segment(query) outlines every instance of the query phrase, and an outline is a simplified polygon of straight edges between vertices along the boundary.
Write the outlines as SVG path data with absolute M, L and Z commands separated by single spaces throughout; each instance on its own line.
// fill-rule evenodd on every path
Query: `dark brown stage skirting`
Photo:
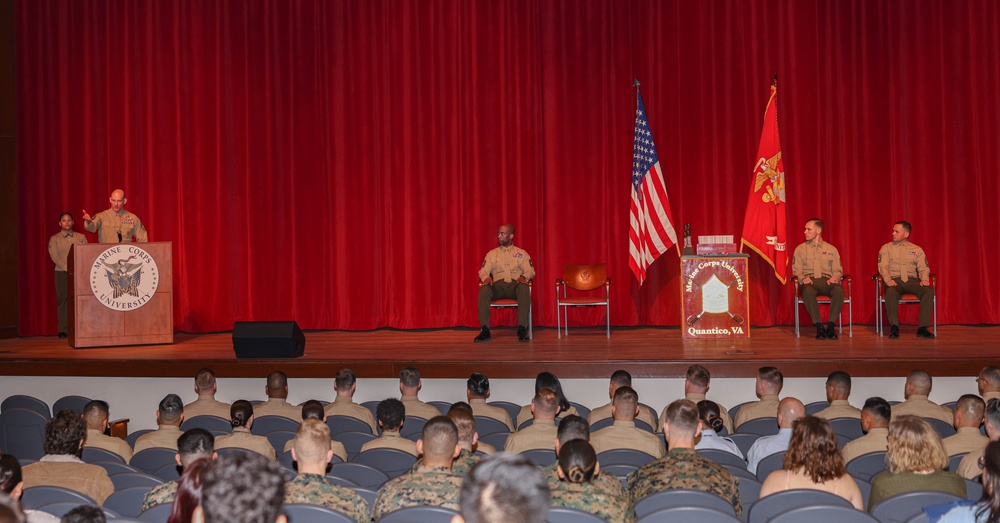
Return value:
M 903 326 L 901 339 L 893 340 L 875 335 L 873 326 L 855 326 L 853 338 L 844 334 L 839 340 L 816 341 L 811 328 L 803 330 L 803 337 L 795 338 L 792 326 L 755 328 L 747 340 L 682 340 L 679 328 L 613 328 L 611 339 L 606 338 L 602 327 L 571 329 L 569 337 L 558 338 L 554 328 L 538 328 L 531 343 L 518 343 L 513 329 L 495 328 L 493 342 L 472 344 L 476 331 L 468 329 L 405 331 L 387 329 L 361 332 L 329 331 L 307 332 L 304 357 L 278 360 L 236 359 L 230 333 L 176 334 L 173 345 L 72 349 L 64 339 L 41 337 L 0 340 L 0 375 L 146 377 L 191 377 L 202 366 L 211 366 L 220 377 L 259 377 L 279 368 L 294 378 L 330 378 L 342 367 L 349 367 L 365 377 L 397 377 L 402 366 L 417 365 L 425 378 L 466 378 L 471 372 L 483 372 L 493 378 L 534 378 L 539 371 L 549 370 L 564 378 L 605 378 L 622 367 L 638 378 L 675 378 L 684 376 L 687 366 L 696 362 L 707 364 L 715 377 L 755 377 L 758 366 L 775 364 L 789 377 L 824 377 L 833 369 L 842 369 L 857 377 L 899 376 L 919 367 L 936 376 L 975 376 L 983 366 L 1000 364 L 1000 326 L 940 326 L 937 340 L 916 339 L 914 327 Z

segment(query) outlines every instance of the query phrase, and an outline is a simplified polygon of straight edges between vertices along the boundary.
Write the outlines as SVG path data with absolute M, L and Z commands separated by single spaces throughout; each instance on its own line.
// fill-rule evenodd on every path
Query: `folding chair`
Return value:
M 841 285 L 845 287 L 845 294 L 843 304 L 847 307 L 849 326 L 849 337 L 853 337 L 852 281 L 850 275 L 844 274 L 841 279 Z M 800 283 L 798 278 L 793 275 L 792 280 L 794 285 L 793 304 L 794 310 L 795 332 L 796 338 L 800 337 L 800 306 L 804 306 L 804 301 L 801 295 Z M 818 305 L 830 306 L 831 302 L 831 297 L 820 295 L 816 297 Z M 843 335 L 843 310 L 838 318 L 839 334 Z M 830 317 L 827 321 L 834 321 Z

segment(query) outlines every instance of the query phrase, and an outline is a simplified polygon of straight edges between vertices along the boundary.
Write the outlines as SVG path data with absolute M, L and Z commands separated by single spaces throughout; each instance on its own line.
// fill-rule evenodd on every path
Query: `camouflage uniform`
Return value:
M 628 478 L 629 497 L 633 505 L 638 501 L 650 494 L 671 489 L 691 489 L 713 493 L 732 503 L 737 517 L 741 516 L 742 510 L 737 481 L 724 467 L 699 456 L 695 450 L 687 448 L 677 448 L 667 452 L 666 456 L 648 464 L 630 474 Z
M 332 485 L 322 476 L 317 474 L 300 473 L 285 485 L 285 504 L 300 503 L 323 506 L 349 516 L 358 523 L 366 523 L 370 521 L 368 504 L 361 496 L 348 488 Z
M 376 521 L 390 512 L 406 507 L 422 505 L 437 506 L 459 511 L 459 491 L 463 479 L 448 468 L 422 465 L 415 468 L 408 473 L 390 480 L 380 488 L 373 508 L 372 519 Z
M 610 497 L 621 498 L 625 498 L 626 493 L 623 484 L 616 476 L 606 473 L 599 473 L 597 477 L 593 479 L 593 485 L 606 495 Z M 540 469 L 550 489 L 553 493 L 561 489 L 567 484 L 559 479 L 557 469 L 557 464 L 553 464 Z
M 629 508 L 628 503 L 623 497 L 607 495 L 596 483 L 575 484 L 563 481 L 559 488 L 552 488 L 551 495 L 551 506 L 577 509 L 593 514 L 611 523 L 624 523 L 631 520 L 625 518 Z M 616 478 L 615 482 L 621 483 Z
M 162 504 L 171 504 L 174 502 L 178 485 L 177 481 L 173 480 L 154 487 L 147 493 L 142 504 L 141 511 L 144 511 L 154 506 Z

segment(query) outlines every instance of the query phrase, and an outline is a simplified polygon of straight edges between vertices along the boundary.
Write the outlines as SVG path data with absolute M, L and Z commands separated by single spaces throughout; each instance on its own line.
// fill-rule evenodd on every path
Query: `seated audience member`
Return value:
M 457 430 L 459 446 L 461 447 L 461 452 L 454 460 L 452 466 L 452 471 L 457 475 L 461 477 L 465 477 L 470 469 L 481 460 L 481 456 L 474 453 L 473 449 L 478 443 L 478 434 L 476 431 L 476 423 L 473 415 L 461 408 L 451 408 L 446 416 L 455 424 Z
M 402 401 L 390 398 L 379 403 L 376 412 L 378 424 L 382 429 L 382 435 L 375 439 L 364 444 L 361 448 L 361 452 L 377 448 L 392 448 L 404 451 L 418 457 L 416 443 L 401 436 L 400 432 L 405 418 L 405 408 Z
M 563 419 L 558 427 L 555 443 L 555 452 L 558 458 L 562 445 L 573 440 L 580 440 L 589 441 L 590 434 L 588 422 L 577 415 L 570 415 Z M 622 498 L 626 495 L 621 481 L 613 475 L 601 473 L 596 469 L 593 484 L 609 496 Z M 558 463 L 554 463 L 541 469 L 551 491 L 559 490 L 565 486 L 558 474 Z
M 927 400 L 932 388 L 932 378 L 927 372 L 920 370 L 914 370 L 909 373 L 904 386 L 904 402 L 892 406 L 892 420 L 901 415 L 911 415 L 926 418 L 937 419 L 949 424 L 953 423 L 953 412 L 948 408 Z
M 669 405 L 665 414 L 664 435 L 667 441 L 668 450 L 665 456 L 646 465 L 628 475 L 629 500 L 632 505 L 650 494 L 672 489 L 691 489 L 713 493 L 730 502 L 733 506 L 737 517 L 743 514 L 737 480 L 722 466 L 700 456 L 694 449 L 694 439 L 700 428 L 699 413 L 696 405 L 688 400 L 677 400 Z
M 378 433 L 375 417 L 368 408 L 353 401 L 357 386 L 356 376 L 352 370 L 345 368 L 337 372 L 334 383 L 336 395 L 333 402 L 325 406 L 325 412 L 327 416 L 348 416 L 368 423 L 373 435 Z
M 535 383 L 535 395 L 543 388 L 548 388 L 556 393 L 558 400 L 559 409 L 558 417 L 563 418 L 569 415 L 579 415 L 574 406 L 571 406 L 563 391 L 559 379 L 553 374 L 549 372 L 542 372 L 537 375 Z M 526 421 L 533 418 L 530 404 L 522 407 L 514 424 L 519 428 Z
M 493 455 L 497 453 L 496 448 L 487 443 L 477 440 L 471 448 L 472 452 L 478 452 L 489 455 Z M 449 418 L 451 411 L 460 410 L 467 413 L 471 416 L 475 417 L 471 405 L 466 402 L 459 401 L 452 404 L 449 410 Z
M 986 445 L 982 464 L 981 481 L 983 485 L 983 493 L 978 502 L 972 505 L 961 504 L 953 508 L 936 521 L 940 523 L 990 523 L 1000 521 L 1000 442 L 993 441 Z
M 87 429 L 84 446 L 107 450 L 118 455 L 127 463 L 131 458 L 133 452 L 129 444 L 120 438 L 108 436 L 103 433 L 108 429 L 109 411 L 109 406 L 107 402 L 100 400 L 92 400 L 84 406 L 83 416 Z
M 78 412 L 70 409 L 63 409 L 48 421 L 45 428 L 44 455 L 39 461 L 26 466 L 22 469 L 24 488 L 43 485 L 49 485 L 67 488 L 88 495 L 100 505 L 114 490 L 114 486 L 104 468 L 99 466 L 85 463 L 76 456 L 83 444 L 86 428 L 83 420 Z
M 473 416 L 482 416 L 495 419 L 507 425 L 508 431 L 512 432 L 516 429 L 509 414 L 505 409 L 487 404 L 487 400 L 491 395 L 489 379 L 484 374 L 476 372 L 472 374 L 467 381 L 467 399 L 473 410 Z
M 557 464 L 557 470 L 560 480 L 564 483 L 563 488 L 551 490 L 551 506 L 563 507 L 581 510 L 598 516 L 610 523 L 625 523 L 629 505 L 623 497 L 609 495 L 593 483 L 599 471 L 599 465 L 594 448 L 587 442 L 579 439 L 570 441 L 561 447 Z
M 216 456 L 214 449 L 214 436 L 205 429 L 195 428 L 184 432 L 177 440 L 178 451 L 175 457 L 177 464 L 185 470 L 195 462 L 201 460 L 213 460 Z M 141 510 L 144 511 L 154 506 L 174 502 L 178 486 L 178 481 L 172 480 L 152 488 L 145 496 Z
M 690 366 L 687 370 L 685 382 L 685 399 L 693 402 L 697 404 L 701 401 L 706 400 L 706 395 L 710 388 L 711 384 L 711 375 L 707 368 L 701 365 L 695 364 Z M 734 430 L 733 422 L 727 410 L 721 405 L 717 403 L 719 411 L 719 415 L 727 432 L 731 434 Z M 666 406 L 660 419 L 659 424 L 658 431 L 662 432 L 663 422 L 662 418 L 665 413 Z
M 169 394 L 160 401 L 156 414 L 158 428 L 154 431 L 143 434 L 137 438 L 133 451 L 137 453 L 148 448 L 159 447 L 177 450 L 177 442 L 182 433 L 180 427 L 184 419 L 183 404 L 181 398 L 175 394 Z
M 215 461 L 202 473 L 202 493 L 201 504 L 196 508 L 192 518 L 193 523 L 286 523 L 287 519 L 281 512 L 284 494 L 284 478 L 280 465 L 257 454 L 237 454 L 221 457 Z
M 977 451 L 984 448 L 989 439 L 980 432 L 980 426 L 983 422 L 985 411 L 985 402 L 977 395 L 965 394 L 956 403 L 953 418 L 953 425 L 957 433 L 944 439 L 943 443 L 946 453 L 951 456 Z
M 632 449 L 641 451 L 651 455 L 655 458 L 660 458 L 665 454 L 664 444 L 661 438 L 643 429 L 636 427 L 634 421 L 636 415 L 639 410 L 638 395 L 635 390 L 628 386 L 621 386 L 614 392 L 612 415 L 614 420 L 613 425 L 599 430 L 591 434 L 590 441 L 596 453 L 614 449 Z
M 460 499 L 460 515 L 453 518 L 452 523 L 544 523 L 550 502 L 550 493 L 547 485 L 538 470 L 531 461 L 524 457 L 512 454 L 501 454 L 488 458 L 472 469 L 461 486 Z
M 300 407 L 291 404 L 287 402 L 288 392 L 288 380 L 286 375 L 280 371 L 273 371 L 267 378 L 265 390 L 268 400 L 264 402 L 254 406 L 254 417 L 258 418 L 266 416 L 279 416 L 298 421 L 301 411 Z
M 902 415 L 893 419 L 889 426 L 888 447 L 886 458 L 886 470 L 873 477 L 871 491 L 868 503 L 869 512 L 883 500 L 895 495 L 913 491 L 939 491 L 953 494 L 964 499 L 966 495 L 966 486 L 964 480 L 956 474 L 947 470 L 949 463 L 940 437 L 927 421 L 919 417 L 908 415 Z
M 331 439 L 329 426 L 317 419 L 304 419 L 296 433 L 292 455 L 298 463 L 298 475 L 286 484 L 285 489 L 284 501 L 287 505 L 300 503 L 321 505 L 349 516 L 358 523 L 367 523 L 369 519 L 369 505 L 360 495 L 346 487 L 331 484 L 324 478 L 333 453 L 327 442 Z
M 4 522 L 4 517 L 12 518 L 14 512 L 21 513 L 22 509 L 19 502 L 23 491 L 23 479 L 21 466 L 17 458 L 9 454 L 0 455 L 0 493 L 9 497 L 7 502 L 2 504 L 10 510 L 7 514 L 3 514 L 0 507 L 0 523 Z M 18 521 L 30 523 L 57 523 L 60 518 L 44 512 L 30 509 L 23 511 L 24 519 Z
M 423 455 L 423 463 L 416 466 L 408 473 L 388 481 L 379 490 L 372 511 L 372 519 L 377 521 L 390 512 L 406 507 L 424 505 L 443 507 L 455 510 L 459 510 L 459 494 L 463 479 L 451 470 L 453 460 L 461 451 L 456 427 L 447 416 L 437 416 L 429 420 L 423 428 L 422 436 L 417 443 L 418 453 Z
M 748 421 L 759 418 L 776 416 L 779 401 L 778 396 L 783 386 L 783 376 L 780 370 L 775 367 L 760 367 L 758 371 L 758 375 L 756 379 L 755 392 L 760 401 L 747 404 L 741 407 L 737 413 L 734 423 L 736 428 Z
M 989 399 L 986 404 L 984 425 L 989 441 L 1000 441 L 1000 400 L 996 399 Z M 984 447 L 971 451 L 961 460 L 956 471 L 961 476 L 967 479 L 973 480 L 980 476 L 981 470 L 979 459 L 983 457 Z
M 215 449 L 234 448 L 243 448 L 260 454 L 271 460 L 276 460 L 276 452 L 266 437 L 251 434 L 251 430 L 254 419 L 252 403 L 245 400 L 238 400 L 231 405 L 231 422 L 233 429 L 231 434 L 219 436 L 215 439 Z
M 982 369 L 977 377 L 978 392 L 984 401 L 988 401 L 991 399 L 1000 399 L 1000 368 L 993 366 L 987 366 Z
M 441 415 L 440 410 L 432 405 L 420 401 L 418 397 L 419 392 L 422 387 L 422 382 L 419 371 L 414 367 L 410 366 L 402 369 L 400 373 L 399 386 L 401 394 L 400 401 L 403 402 L 405 409 L 405 415 L 409 417 L 417 417 L 426 420 Z
M 0 492 L 0 523 L 26 523 L 26 514 L 21 508 L 18 500 L 13 498 L 6 493 Z M 47 521 L 53 521 L 58 522 L 59 518 L 55 518 Z
M 198 396 L 198 400 L 183 406 L 187 419 L 205 415 L 220 417 L 224 419 L 229 419 L 230 413 L 230 405 L 216 400 L 215 396 L 217 392 L 217 383 L 214 371 L 208 368 L 203 368 L 196 372 L 194 389 Z
M 841 452 L 845 463 L 849 462 L 855 458 L 871 452 L 886 451 L 888 446 L 888 431 L 891 415 L 891 406 L 885 399 L 878 397 L 871 397 L 866 400 L 861 412 L 860 424 L 865 435 L 848 442 L 844 446 Z
M 301 417 L 302 422 L 312 419 L 326 423 L 326 416 L 324 406 L 317 400 L 309 400 L 304 403 L 300 409 Z M 341 442 L 331 439 L 330 444 L 330 449 L 341 461 L 346 462 L 347 458 L 346 449 Z M 294 446 L 295 437 L 286 442 L 282 452 L 290 452 Z
M 694 448 L 697 450 L 708 449 L 722 450 L 728 452 L 745 459 L 739 447 L 731 439 L 719 436 L 717 431 L 725 427 L 720 415 L 721 409 L 716 403 L 709 400 L 702 400 L 697 403 L 702 429 L 700 439 Z
M 793 422 L 792 436 L 784 460 L 783 468 L 768 475 L 761 488 L 760 497 L 787 490 L 798 489 L 812 489 L 833 493 L 847 500 L 858 510 L 864 510 L 862 495 L 856 482 L 846 471 L 846 466 L 839 452 L 836 434 L 827 420 L 814 416 L 806 416 Z
M 848 373 L 841 371 L 835 371 L 829 375 L 825 385 L 827 400 L 831 405 L 814 415 L 827 420 L 837 418 L 851 418 L 860 419 L 860 409 L 850 405 L 849 400 L 852 384 L 851 378 Z
M 504 451 L 514 453 L 535 449 L 552 449 L 554 440 L 557 435 L 557 428 L 554 421 L 560 409 L 558 394 L 551 389 L 542 388 L 537 393 L 530 407 L 534 417 L 532 424 L 510 435 L 505 442 Z
M 632 387 L 632 377 L 626 370 L 616 370 L 611 376 L 609 384 L 609 398 L 613 400 L 616 389 L 625 386 Z M 592 409 L 587 419 L 589 425 L 592 425 L 598 421 L 612 417 L 612 408 L 613 404 L 610 401 L 608 404 Z M 657 424 L 654 413 L 647 407 L 643 405 L 639 405 L 639 411 L 635 418 L 648 424 L 652 429 L 656 430 Z
M 778 434 L 758 438 L 747 452 L 748 471 L 755 475 L 760 461 L 773 454 L 786 452 L 792 435 L 792 427 L 795 421 L 804 416 L 804 405 L 797 398 L 789 397 L 780 401 L 777 413 L 777 421 L 779 428 Z
M 204 471 L 212 462 L 212 458 L 200 458 L 184 468 L 182 475 L 176 483 L 176 489 L 171 512 L 166 523 L 187 523 L 191 521 L 194 510 L 201 503 L 202 483 L 202 478 Z
M 80 505 L 65 513 L 60 519 L 60 523 L 106 523 L 106 516 L 100 507 L 89 505 Z

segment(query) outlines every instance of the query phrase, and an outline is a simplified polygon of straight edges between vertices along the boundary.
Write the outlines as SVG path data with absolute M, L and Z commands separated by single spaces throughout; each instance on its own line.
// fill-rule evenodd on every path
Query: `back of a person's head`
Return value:
M 179 396 L 175 394 L 167 394 L 158 405 L 159 421 L 171 424 L 179 424 L 183 410 L 183 402 Z
M 314 463 L 327 462 L 326 457 L 330 449 L 331 434 L 329 426 L 325 422 L 315 419 L 305 419 L 300 425 L 296 432 L 294 443 L 294 447 L 297 460 L 306 463 Z
M 615 410 L 615 419 L 620 420 L 634 420 L 638 403 L 638 394 L 631 386 L 621 386 L 615 392 L 613 396 L 612 403 Z
M 864 412 L 868 412 L 874 421 L 878 422 L 878 426 L 882 426 L 887 427 L 889 422 L 891 419 L 891 406 L 888 401 L 880 397 L 871 397 L 866 400 L 862 410 Z
M 984 473 L 981 478 L 983 483 L 983 495 L 979 501 L 989 507 L 992 514 L 987 513 L 988 516 L 1000 516 L 1000 442 L 996 441 L 991 441 L 985 447 L 982 460 L 982 464 Z M 988 518 L 984 521 L 995 521 L 997 520 Z
M 826 384 L 832 387 L 837 394 L 845 397 L 850 394 L 852 386 L 852 381 L 850 376 L 848 373 L 841 371 L 836 371 L 829 374 Z
M 47 422 L 45 430 L 45 440 L 43 445 L 44 453 L 52 455 L 76 455 L 86 434 L 86 426 L 78 411 L 70 409 L 61 410 Z
M 419 370 L 411 366 L 403 368 L 400 372 L 400 383 L 404 388 L 411 389 L 416 389 L 419 385 L 421 378 Z
M 964 394 L 956 401 L 955 408 L 955 412 L 960 412 L 966 421 L 970 426 L 974 424 L 977 427 L 984 417 L 985 411 L 985 402 L 978 395 L 970 394 Z
M 178 480 L 171 512 L 166 523 L 181 523 L 190 522 L 194 511 L 201 503 L 202 496 L 203 476 L 205 470 L 212 462 L 211 457 L 202 457 L 184 466 L 183 474 Z
M 1000 389 L 1000 367 L 994 366 L 985 366 L 978 376 L 985 381 L 987 386 L 983 388 L 991 391 Z
M 593 479 L 597 466 L 597 457 L 594 449 L 590 443 L 584 440 L 572 440 L 561 446 L 558 458 L 558 466 L 563 471 L 563 480 L 573 484 L 588 483 Z
M 559 411 L 559 398 L 555 391 L 547 388 L 542 388 L 536 394 L 532 402 L 533 408 L 534 418 L 543 419 L 553 419 Z
M 253 415 L 253 406 L 248 400 L 238 400 L 232 404 L 230 409 L 231 417 L 230 421 L 233 427 L 246 427 Z
M 786 397 L 781 400 L 778 405 L 777 414 L 779 426 L 783 428 L 791 428 L 793 422 L 801 418 L 805 415 L 805 411 L 804 404 L 796 398 L 792 397 Z
M 213 370 L 209 368 L 202 368 L 196 373 L 195 380 L 195 384 L 199 393 L 210 393 L 216 388 L 216 376 Z
M 577 415 L 569 415 L 562 419 L 557 430 L 557 438 L 561 446 L 570 440 L 579 439 L 589 441 L 590 431 L 589 424 L 587 420 Z
M 985 415 L 985 422 L 992 426 L 996 430 L 1000 430 L 1000 401 L 996 398 L 992 398 L 986 402 L 984 417 Z
M 557 376 L 550 372 L 541 372 L 536 376 L 535 387 L 536 396 L 541 389 L 547 388 L 551 390 L 556 394 L 561 411 L 565 411 L 569 410 L 570 406 L 569 402 L 564 393 L 560 382 Z
M 279 464 L 255 453 L 241 453 L 220 457 L 211 463 L 202 473 L 202 498 L 200 507 L 203 514 L 205 523 L 274 523 L 280 514 L 284 493 L 284 477 Z
M 476 425 L 474 416 L 462 409 L 451 408 L 448 412 L 447 416 L 454 424 L 457 430 L 458 440 L 463 443 L 471 444 L 476 429 Z
M 301 417 L 303 420 L 312 419 L 323 420 L 325 417 L 324 405 L 318 400 L 309 400 L 302 404 L 301 411 Z
M 201 458 L 210 458 L 214 452 L 214 437 L 208 430 L 201 428 L 193 428 L 184 432 L 177 440 L 178 450 L 183 466 L 187 468 L 187 464 Z
M 693 364 L 687 369 L 686 378 L 687 381 L 701 389 L 706 389 L 710 386 L 711 375 L 707 368 L 698 364 Z
M 700 418 L 706 428 L 709 428 L 718 432 L 720 430 L 724 427 L 724 423 L 721 417 L 721 412 L 719 406 L 715 402 L 708 400 L 703 400 L 697 403 Z
M 912 388 L 913 394 L 920 395 L 929 395 L 932 389 L 932 377 L 926 371 L 920 370 L 912 370 L 907 377 L 907 382 Z
M 665 425 L 669 427 L 669 431 L 671 435 L 684 436 L 689 436 L 693 437 L 697 431 L 699 419 L 699 411 L 697 405 L 689 400 L 683 399 L 679 399 L 669 404 L 665 412 Z
M 617 387 L 627 386 L 631 387 L 632 383 L 632 377 L 630 373 L 624 370 L 617 370 L 610 376 L 610 383 Z
M 482 373 L 476 372 L 471 375 L 467 381 L 467 389 L 472 396 L 484 398 L 490 394 L 490 383 L 488 377 Z
M 60 523 L 106 523 L 106 518 L 101 508 L 93 505 L 80 505 L 64 514 L 60 519 Z
M 456 410 L 461 410 L 468 413 L 470 416 L 474 416 L 473 410 L 470 404 L 464 401 L 460 401 L 452 404 L 449 408 L 449 412 Z
M 0 492 L 0 523 L 25 523 L 25 517 L 18 501 L 5 492 Z
M 387 398 L 379 403 L 376 410 L 376 417 L 382 426 L 383 430 L 397 431 L 401 426 L 405 417 L 405 407 L 400 400 L 393 398 Z
M 893 474 L 904 472 L 917 472 L 926 473 L 946 469 L 949 463 L 948 456 L 938 433 L 925 419 L 912 415 L 901 415 L 892 420 L 889 426 L 887 442 L 886 469 Z
M 474 466 L 463 481 L 460 493 L 460 513 L 465 523 L 542 523 L 546 519 L 550 498 L 550 491 L 546 481 L 537 467 L 525 457 L 515 454 L 506 454 L 502 453 L 486 459 Z
M 769 391 L 776 394 L 780 392 L 783 386 L 783 375 L 778 368 L 769 366 L 759 368 L 758 373 L 759 380 L 765 385 L 765 390 Z
M 0 492 L 11 494 L 16 487 L 23 479 L 21 467 L 19 461 L 15 456 L 8 454 L 4 454 L 0 456 Z
M 443 460 L 451 460 L 459 441 L 458 429 L 449 417 L 441 415 L 432 418 L 423 426 L 421 438 L 425 459 L 438 461 Z
M 335 390 L 339 392 L 348 392 L 353 388 L 356 382 L 356 375 L 351 369 L 346 368 L 338 371 L 335 377 Z
M 109 404 L 102 400 L 92 400 L 85 405 L 83 412 L 83 417 L 88 428 L 93 429 L 98 429 L 102 423 L 108 420 L 109 416 Z
M 286 375 L 281 371 L 274 371 L 268 375 L 266 389 L 267 387 L 267 395 L 270 397 L 283 398 L 287 396 L 288 380 Z
M 793 471 L 800 471 L 815 483 L 823 483 L 843 476 L 846 472 L 845 465 L 839 450 L 837 436 L 829 422 L 825 419 L 814 416 L 806 416 L 796 420 L 792 426 L 792 435 L 785 456 L 783 469 Z

